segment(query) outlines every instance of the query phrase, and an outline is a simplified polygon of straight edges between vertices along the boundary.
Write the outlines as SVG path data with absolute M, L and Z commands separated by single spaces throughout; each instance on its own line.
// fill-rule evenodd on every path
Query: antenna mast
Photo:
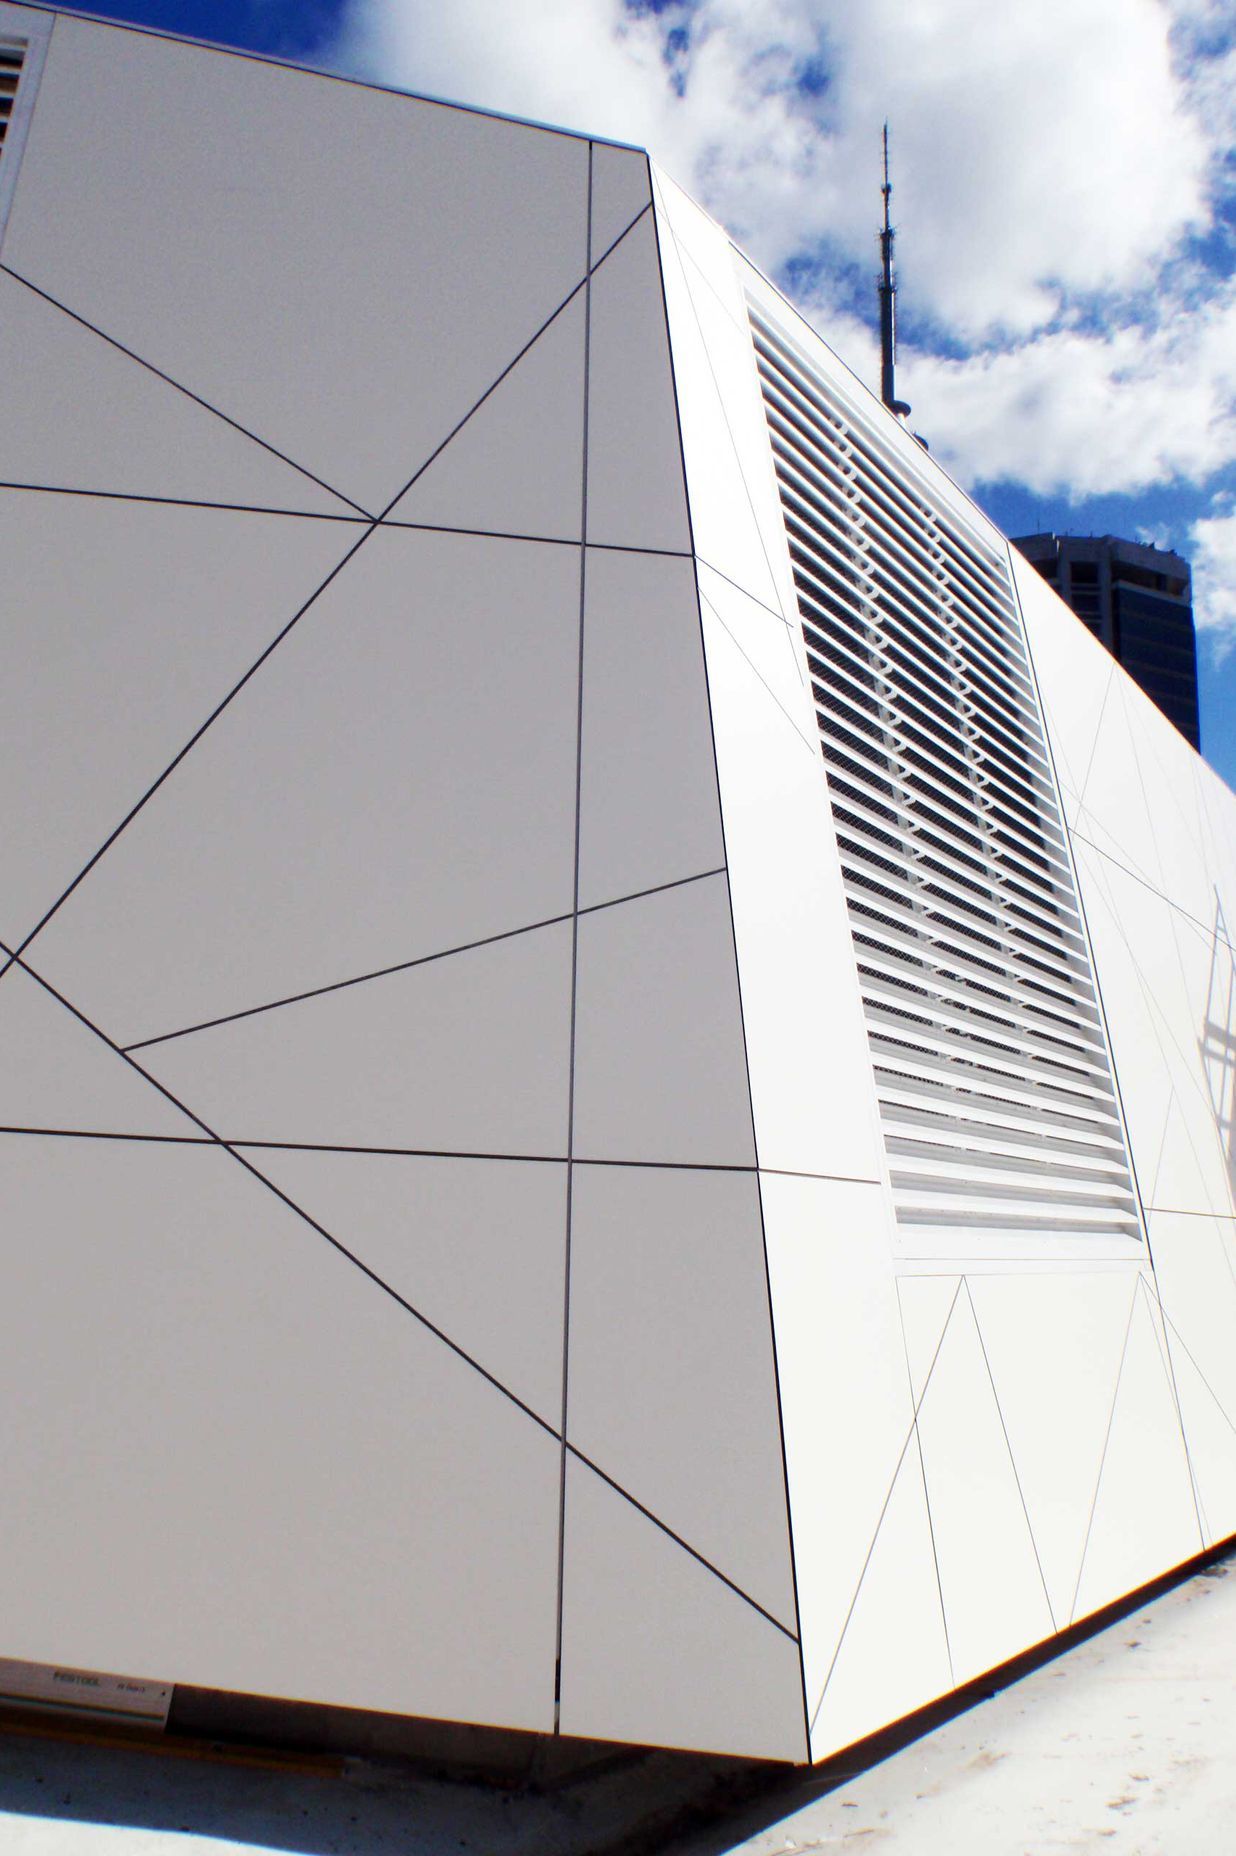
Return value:
M 907 403 L 897 399 L 895 391 L 895 303 L 896 287 L 893 262 L 894 229 L 891 224 L 890 207 L 892 189 L 889 177 L 889 142 L 887 120 L 883 127 L 883 228 L 880 234 L 882 276 L 878 288 L 880 312 L 881 364 L 881 396 L 883 403 L 897 414 L 908 414 L 911 410 Z

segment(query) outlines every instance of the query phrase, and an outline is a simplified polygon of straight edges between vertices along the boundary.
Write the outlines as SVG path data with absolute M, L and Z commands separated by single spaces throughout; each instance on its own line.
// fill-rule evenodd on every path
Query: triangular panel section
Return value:
M 718 869 L 726 861 L 695 576 L 691 561 L 636 552 L 592 549 L 586 563 L 580 775 L 579 902 L 585 908 Z
M 744 291 L 741 264 L 721 229 L 663 175 L 656 175 L 657 207 L 666 297 L 688 475 L 694 545 L 698 557 L 797 629 L 797 604 Z
M 1152 1212 L 1149 1221 L 1155 1264 L 1154 1281 L 1148 1288 L 1162 1314 L 1185 1431 L 1207 1520 L 1216 1529 L 1227 1504 L 1221 1491 L 1226 1477 L 1225 1458 L 1233 1433 L 1210 1433 L 1195 1447 L 1194 1433 L 1200 1403 L 1202 1425 L 1209 1427 L 1208 1405 L 1236 1426 L 1236 1354 L 1231 1341 L 1236 1322 L 1236 1221 L 1193 1214 Z M 1204 1401 L 1189 1396 L 1190 1375 L 1195 1375 L 1207 1393 Z M 1214 1493 L 1214 1471 L 1217 1467 L 1219 1493 Z
M 383 508 L 577 285 L 587 269 L 588 143 L 580 138 L 254 59 L 225 57 L 154 35 L 125 34 L 62 17 L 43 81 L 4 248 L 7 264 L 371 512 Z
M 571 954 L 570 924 L 560 923 L 152 1045 L 138 1052 L 144 1065 L 228 1139 L 387 1148 L 435 1153 L 563 1157 L 567 1143 Z
M 591 159 L 591 261 L 594 265 L 650 202 L 649 158 L 643 151 L 594 142 Z
M 16 1498 L 6 1508 L 0 1639 L 14 1657 L 151 1674 L 212 1688 L 548 1731 L 552 1726 L 560 1452 L 558 1440 L 437 1339 L 227 1154 L 212 1146 L 0 1139 L 6 1251 L 0 1313 L 0 1400 L 22 1419 L 6 1433 L 5 1469 Z
M 0 1125 L 8 1128 L 69 1130 L 135 1135 L 207 1138 L 196 1124 L 22 968 L 12 965 L 0 975 Z
M 533 343 L 420 474 L 389 513 L 395 521 L 565 541 L 579 540 L 582 520 L 584 327 L 585 301 L 582 289 Z
M 344 501 L 12 276 L 0 274 L 0 363 L 5 381 L 5 416 L 0 428 L 0 481 L 41 487 L 356 516 Z
M 912 1437 L 903 1453 L 822 1696 L 809 1698 L 815 1711 L 811 1731 L 812 1759 L 821 1759 L 950 1690 L 953 1684 L 933 1557 L 932 1541 L 918 1452 Z
M 969 1298 L 963 1289 L 921 1403 L 918 1425 L 955 1681 L 961 1684 L 1030 1645 L 1051 1635 L 1056 1628 L 1015 1468 Z
M 798 1644 L 586 1467 L 568 1457 L 563 1588 L 561 1729 L 564 1734 L 720 1751 L 756 1758 L 802 1761 L 807 1753 Z
M 944 1335 L 959 1299 L 965 1294 L 958 1275 L 901 1276 L 897 1285 L 907 1364 L 914 1404 L 918 1405 L 940 1350 Z
M 684 478 L 655 227 L 649 213 L 596 269 L 591 278 L 588 395 L 588 461 L 586 537 L 590 543 L 683 552 L 691 547 Z
M 1119 672 L 1114 676 L 1095 741 L 1093 755 L 1080 797 L 1083 815 L 1079 828 L 1084 834 L 1087 820 L 1095 821 L 1120 862 L 1159 889 L 1163 881 L 1155 841 L 1144 797 L 1144 780 L 1138 748 L 1129 722 L 1125 679 Z
M 1179 1336 L 1168 1329 L 1167 1340 L 1181 1416 L 1208 1545 L 1230 1538 L 1236 1531 L 1236 1419 L 1224 1407 L 1212 1382 L 1205 1378 L 1194 1355 L 1181 1342 Z
M 569 1441 L 788 1629 L 797 1627 L 759 1191 L 754 1174 L 687 1168 L 576 1166 L 573 1178 L 567 1426 Z
M 1136 1282 L 1129 1271 L 1091 1272 L 1070 1269 L 1066 1274 L 972 1275 L 968 1284 L 1052 1610 L 1058 1628 L 1069 1621 Z
M 1073 826 L 1095 751 L 1096 735 L 1115 673 L 1114 660 L 1015 547 L 1010 547 L 1010 564 L 1024 620 L 1027 640 L 1041 695 L 1043 710 L 1066 818 Z
M 1122 1596 L 1200 1551 L 1203 1547 L 1180 1420 L 1163 1348 L 1145 1292 L 1139 1291 L 1135 1299 L 1081 1571 L 1073 1614 L 1078 1619 Z
M 574 1052 L 574 1152 L 581 1159 L 750 1167 L 756 1157 L 727 880 L 723 873 L 668 888 L 580 916 Z
M 1232 1195 L 1218 1120 L 1210 1103 L 1200 1099 L 1198 1090 L 1190 1090 L 1188 1098 L 1190 1112 L 1187 1117 L 1178 1092 L 1173 1091 L 1148 1204 L 1157 1211 L 1230 1215 Z
M 46 975 L 131 1044 L 569 915 L 573 897 L 579 656 L 578 551 L 556 546 L 385 526 L 373 532 L 115 843 L 37 943 Z M 227 571 L 196 556 L 202 608 Z M 227 521 L 268 524 L 273 518 L 228 516 Z
M 26 934 L 335 567 L 361 531 L 344 523 L 0 490 L 0 544 L 5 576 L 5 655 L 0 697 L 0 786 L 10 797 L 0 834 L 5 922 Z M 122 927 L 109 939 L 92 929 L 96 960 L 107 970 L 124 971 L 129 936 Z M 181 842 L 177 853 L 194 865 L 211 836 L 208 824 L 194 846 Z M 142 986 L 170 955 L 162 938 L 145 964 Z M 114 1031 L 91 987 L 69 983 L 61 989 L 90 1001 Z M 147 905 L 139 882 L 128 898 L 136 918 Z
M 248 1150 L 258 1169 L 395 1291 L 556 1430 L 561 1418 L 563 1276 L 566 1244 L 566 1164 L 317 1151 Z

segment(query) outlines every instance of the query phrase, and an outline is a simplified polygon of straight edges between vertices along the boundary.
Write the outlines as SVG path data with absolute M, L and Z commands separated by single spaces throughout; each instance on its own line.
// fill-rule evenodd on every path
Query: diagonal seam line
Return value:
M 217 1133 L 205 1121 L 109 1038 L 105 1032 L 31 966 L 0 943 L 0 949 L 49 995 L 163 1097 L 200 1129 L 205 1139 L 185 1137 L 177 1144 L 211 1145 L 226 1153 L 376 1286 L 555 1441 L 568 1450 L 683 1549 L 784 1633 L 784 1626 L 626 1489 L 574 1446 L 567 1444 L 558 1431 L 449 1335 L 393 1287 L 325 1227 Z
M 474 1160 L 539 1165 L 566 1164 L 567 1154 L 403 1147 L 374 1144 L 291 1140 L 234 1135 L 210 1137 L 231 1148 L 299 1152 L 346 1153 L 393 1157 Z M 877 1180 L 758 1167 L 754 1162 L 746 1164 L 719 1161 L 689 1162 L 573 1155 L 574 1166 L 639 1169 L 652 1172 L 677 1171 L 746 1176 L 761 1173 L 774 1176 L 877 1185 Z M 157 1133 L 80 1127 L 62 1128 L 0 1123 L 0 1134 L 79 1139 L 183 1143 L 197 1138 Z M 127 1056 L 122 1047 L 116 1046 L 117 1051 Z
M 564 1444 L 565 1451 L 594 1473 L 613 1490 L 622 1496 L 644 1516 L 731 1591 L 741 1598 L 755 1611 L 792 1642 L 798 1643 L 798 1636 L 704 1555 L 689 1543 L 627 1489 L 604 1471 L 578 1447 L 568 1441 Z
M 747 587 L 719 569 L 715 564 L 702 555 L 696 554 L 695 558 L 698 564 L 706 569 L 780 623 L 793 636 L 793 626 L 780 611 L 770 605 Z
M 134 805 L 74 879 L 15 950 L 16 955 L 23 954 L 85 877 L 164 782 L 255 674 L 357 551 L 370 537 L 395 505 L 471 415 L 470 411 L 442 442 L 403 488 L 391 501 L 376 519 L 366 515 L 367 527 L 309 598 L 285 625 L 232 689 L 215 708 L 163 772 Z M 535 334 L 482 397 L 477 406 L 488 396 L 549 324 L 587 284 L 592 274 L 622 241 L 650 208 L 646 206 L 618 236 Z M 0 972 L 1 981 L 15 957 L 11 954 Z M 0 271 L 8 268 L 0 265 Z
M 940 1564 L 937 1539 L 920 1424 L 916 1407 L 913 1427 L 931 1549 L 932 1565 L 951 1685 L 956 1688 L 955 1669 Z M 897 1283 L 897 1303 L 910 1396 L 913 1402 L 914 1392 L 900 1283 L 900 1278 Z M 953 1309 L 951 1303 L 944 1329 L 951 1323 Z M 954 1302 L 965 1277 L 959 1276 Z M 943 1330 L 939 1341 L 942 1347 L 944 1335 Z
M 17 947 L 0 970 L 0 980 L 12 963 L 22 955 L 128 826 L 157 792 L 212 725 L 234 700 L 371 535 L 377 525 L 371 522 L 330 572 L 296 611 L 232 688 L 215 707 L 170 762 L 140 797 Z
M 1201 1494 L 1183 1417 L 1170 1342 L 1165 1325 L 1160 1337 L 1159 1324 L 1155 1319 L 1156 1308 L 1162 1316 L 1162 1310 L 1157 1281 L 1151 1260 L 1149 1279 L 1144 1273 L 1138 1275 L 1150 1320 L 1156 1346 L 1170 1391 L 1188 1475 L 1201 1549 L 1206 1547 L 1206 1526 L 1203 1518 Z M 1150 1283 L 1153 1278 L 1154 1292 L 1152 1297 Z
M 147 504 L 166 507 L 214 510 L 239 513 L 254 513 L 297 520 L 359 524 L 372 519 L 360 513 L 309 510 L 156 494 L 151 492 L 121 491 L 93 487 L 0 480 L 0 489 L 5 490 Z
M 8 265 L 0 263 L 0 270 L 44 301 L 147 371 L 312 482 L 369 521 L 373 519 L 368 511 L 255 433 L 110 335 Z
M 701 587 L 698 592 L 701 603 L 706 606 L 749 668 L 793 730 L 815 761 L 819 752 L 818 743 L 810 740 L 802 732 L 800 728 L 746 652 L 717 608 Z
M 1126 865 L 1083 832 L 1075 828 L 1069 828 L 1069 836 L 1086 844 L 1099 855 L 1166 904 L 1172 911 L 1200 929 L 1208 944 L 1216 942 L 1232 951 L 1232 944 L 1226 935 L 1216 935 L 1216 930 L 1182 907 L 1180 903 L 1166 894 L 1150 881 Z
M 573 918 L 569 911 L 484 937 L 306 990 L 130 1043 L 121 1047 L 127 1053 L 142 1049 L 380 979 L 561 924 Z M 724 865 L 586 907 L 576 912 L 582 915 L 598 912 L 724 873 Z
M 1135 1279 L 1120 1360 L 1094 1489 L 1091 1501 L 1069 1616 L 1070 1626 L 1075 1619 L 1077 1603 L 1096 1510 L 1127 1353 L 1133 1320 L 1137 1305 L 1139 1273 Z
M 1091 750 L 1082 784 L 1076 795 L 1079 806 L 1084 806 L 1085 798 L 1093 768 L 1103 723 L 1112 687 L 1116 665 L 1114 657 L 1109 668 L 1103 696 L 1091 741 Z
M 509 362 L 476 401 L 382 510 L 377 520 L 384 523 L 392 511 L 549 328 L 582 291 L 586 290 L 593 275 L 650 209 L 650 204 L 645 206 L 610 244 L 594 264 L 590 263 L 583 276 Z
M 1157 1305 L 1166 1325 L 1170 1327 L 1179 1344 L 1228 1427 L 1236 1434 L 1236 1422 L 1231 1418 L 1183 1337 L 1178 1327 L 1167 1312 L 1160 1298 Z
M 964 1275 L 963 1280 L 999 1420 L 1025 1519 L 1053 1629 L 1058 1632 L 1059 1627 L 1055 1615 L 1015 1458 L 1008 1433 L 997 1388 L 968 1279 Z
M 748 505 L 775 596 L 780 607 L 780 592 L 762 527 L 743 465 L 741 450 L 737 442 L 709 348 L 703 332 L 699 309 L 686 272 L 686 264 L 680 244 L 672 224 L 667 221 L 667 228 L 678 262 L 688 303 L 711 379 L 744 494 Z M 781 616 L 786 625 L 786 633 L 800 684 L 806 683 L 788 615 L 782 610 Z
M 223 1139 L 209 1124 L 133 1058 L 20 956 L 0 944 L 0 950 L 10 954 L 10 964 L 16 964 L 67 1011 L 206 1135 L 209 1142 L 230 1156 L 384 1292 L 542 1428 L 555 1438 L 558 1434 L 537 1413 L 395 1289 L 239 1152 L 235 1145 Z
M 1168 1133 L 1171 1126 L 1173 1112 L 1177 1106 L 1176 1086 L 1172 1084 L 1169 1089 L 1169 1093 L 1162 1132 L 1157 1148 L 1149 1193 L 1150 1199 L 1156 1198 L 1159 1179 L 1161 1174 Z M 1152 1208 L 1148 1203 L 1144 1208 L 1148 1211 Z
M 823 1685 L 820 1698 L 812 1715 L 810 1724 L 813 1731 L 829 1687 L 870 1563 L 889 1504 L 911 1442 L 917 1433 L 918 1415 L 931 1382 L 943 1343 L 949 1329 L 961 1290 L 961 1282 L 959 1278 L 922 1390 L 914 1406 L 911 1423 L 900 1451 L 894 1469 L 859 1576 Z
M 1108 874 L 1096 870 L 1094 876 L 1095 888 L 1128 955 L 1147 1011 L 1147 1015 L 1166 1066 L 1171 1069 L 1160 1026 L 1181 1062 L 1192 1089 L 1196 1093 L 1208 1115 L 1213 1116 L 1213 1105 L 1192 1061 L 1180 1045 L 1155 991 L 1148 983 L 1134 947 L 1124 926 L 1125 917 L 1117 904 Z M 1198 1157 L 1188 1119 L 1181 1106 L 1181 1122 L 1195 1161 Z M 1143 1213 L 1145 1206 L 1137 1180 L 1135 1160 L 1130 1150 L 1130 1167 Z M 1113 1060 L 1112 1068 L 1119 1098 L 1119 1076 Z

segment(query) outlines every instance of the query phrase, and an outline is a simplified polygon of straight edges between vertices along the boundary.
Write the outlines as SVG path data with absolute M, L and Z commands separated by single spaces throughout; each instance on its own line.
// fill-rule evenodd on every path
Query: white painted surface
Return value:
M 592 548 L 587 555 L 583 657 L 579 902 L 584 908 L 721 868 L 725 856 L 695 578 L 690 560 Z
M 283 1141 L 447 1153 L 561 1157 L 565 1154 L 569 1087 L 571 940 L 569 923 L 560 923 L 206 1029 L 138 1051 L 142 1065 L 226 1139 Z
M 36 945 L 49 976 L 126 1044 L 560 917 L 572 907 L 578 666 L 578 559 L 572 550 L 545 544 L 389 528 L 372 534 L 120 838 Z M 268 604 L 252 658 L 297 611 L 290 597 Z M 175 744 L 179 747 L 231 685 L 221 673 Z M 299 526 L 283 548 L 310 547 Z M 63 718 L 51 737 L 68 757 Z M 230 520 L 192 512 L 192 524 Z
M 250 1156 L 266 1177 L 496 1379 L 556 1430 L 561 1415 L 563 1269 L 566 1219 L 566 1163 L 285 1150 L 255 1150 Z
M 583 405 L 585 304 L 581 289 L 494 387 L 422 471 L 391 511 L 391 520 L 578 542 L 582 521 Z
M 0 1639 L 15 1657 L 174 1679 L 188 1669 L 205 1685 L 252 1693 L 274 1684 L 287 1697 L 340 1699 L 415 1714 L 433 1710 L 544 1729 L 552 1724 L 559 1450 L 550 1434 L 344 1257 L 231 1155 L 211 1147 L 10 1137 L 0 1141 L 7 1234 L 6 1293 L 0 1306 L 0 1403 L 24 1417 L 5 1437 L 6 1474 L 41 1497 L 12 1507 L 5 1523 Z M 457 1525 L 440 1525 L 445 1503 Z
M 0 779 L 23 803 L 7 811 L 0 834 L 5 876 L 0 895 L 0 927 L 6 940 L 27 935 L 280 631 L 337 565 L 362 531 L 351 524 L 0 489 L 0 545 L 5 563 L 5 675 L 0 686 Z M 121 921 L 110 931 L 96 926 L 90 936 L 97 959 L 100 934 L 112 942 L 108 971 L 124 970 L 118 957 Z M 139 986 L 152 982 L 158 961 L 148 962 Z
M 797 1642 L 585 1467 L 569 1459 L 566 1494 L 566 1553 L 563 1620 L 562 1727 L 565 1732 L 637 1741 L 652 1731 L 656 1742 L 784 1760 L 800 1760 L 806 1751 Z
M 753 1173 L 711 1173 L 699 1168 L 584 1166 L 573 1172 L 568 1438 L 579 1449 L 791 1632 L 796 1624 L 770 1320 L 767 1311 L 759 1190 Z
M 0 276 L 0 362 L 8 385 L 6 415 L 0 435 L 0 481 L 44 487 L 264 507 L 361 519 L 349 505 L 127 354 L 106 343 L 63 310 L 8 274 Z M 6 136 L 6 167 L 13 151 Z
M 230 1856 L 232 1852 L 337 1852 L 339 1856 L 457 1856 L 461 1847 L 506 1856 L 596 1856 L 660 1813 L 698 1812 L 681 1835 L 662 1827 L 653 1842 L 669 1856 L 810 1856 L 871 1845 L 899 1856 L 953 1856 L 959 1850 L 1006 1856 L 1066 1851 L 1097 1856 L 1214 1856 L 1236 1811 L 1232 1723 L 1236 1716 L 1236 1577 L 1223 1565 L 1155 1601 L 1016 1684 L 853 1776 L 779 1778 L 746 1808 L 725 1807 L 717 1800 L 714 1772 L 648 1761 L 539 1797 L 361 1767 L 342 1777 L 177 1759 L 0 1735 L 0 1842 L 19 1856 Z
M 582 278 L 587 268 L 587 143 L 580 139 L 88 21 L 60 18 L 44 73 L 4 247 L 6 264 L 375 514 L 392 499 Z
M 591 281 L 588 399 L 588 496 L 586 532 L 589 543 L 679 551 L 689 550 L 690 539 L 653 215 L 647 213 L 593 273 Z
M 586 1159 L 649 1161 L 714 1166 L 752 1165 L 754 1157 L 737 980 L 725 874 L 682 884 L 579 917 L 575 1072 L 575 1154 Z
M 591 260 L 594 265 L 650 202 L 650 186 L 648 158 L 642 150 L 627 149 L 596 142 L 592 149 L 591 236 Z

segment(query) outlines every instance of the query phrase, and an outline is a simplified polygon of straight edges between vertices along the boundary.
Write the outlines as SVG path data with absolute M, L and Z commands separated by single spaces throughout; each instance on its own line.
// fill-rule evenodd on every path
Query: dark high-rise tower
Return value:
M 1195 748 L 1200 746 L 1196 654 L 1189 563 L 1173 552 L 1112 536 L 1080 537 L 1042 533 L 1013 539 L 1016 546 Z

